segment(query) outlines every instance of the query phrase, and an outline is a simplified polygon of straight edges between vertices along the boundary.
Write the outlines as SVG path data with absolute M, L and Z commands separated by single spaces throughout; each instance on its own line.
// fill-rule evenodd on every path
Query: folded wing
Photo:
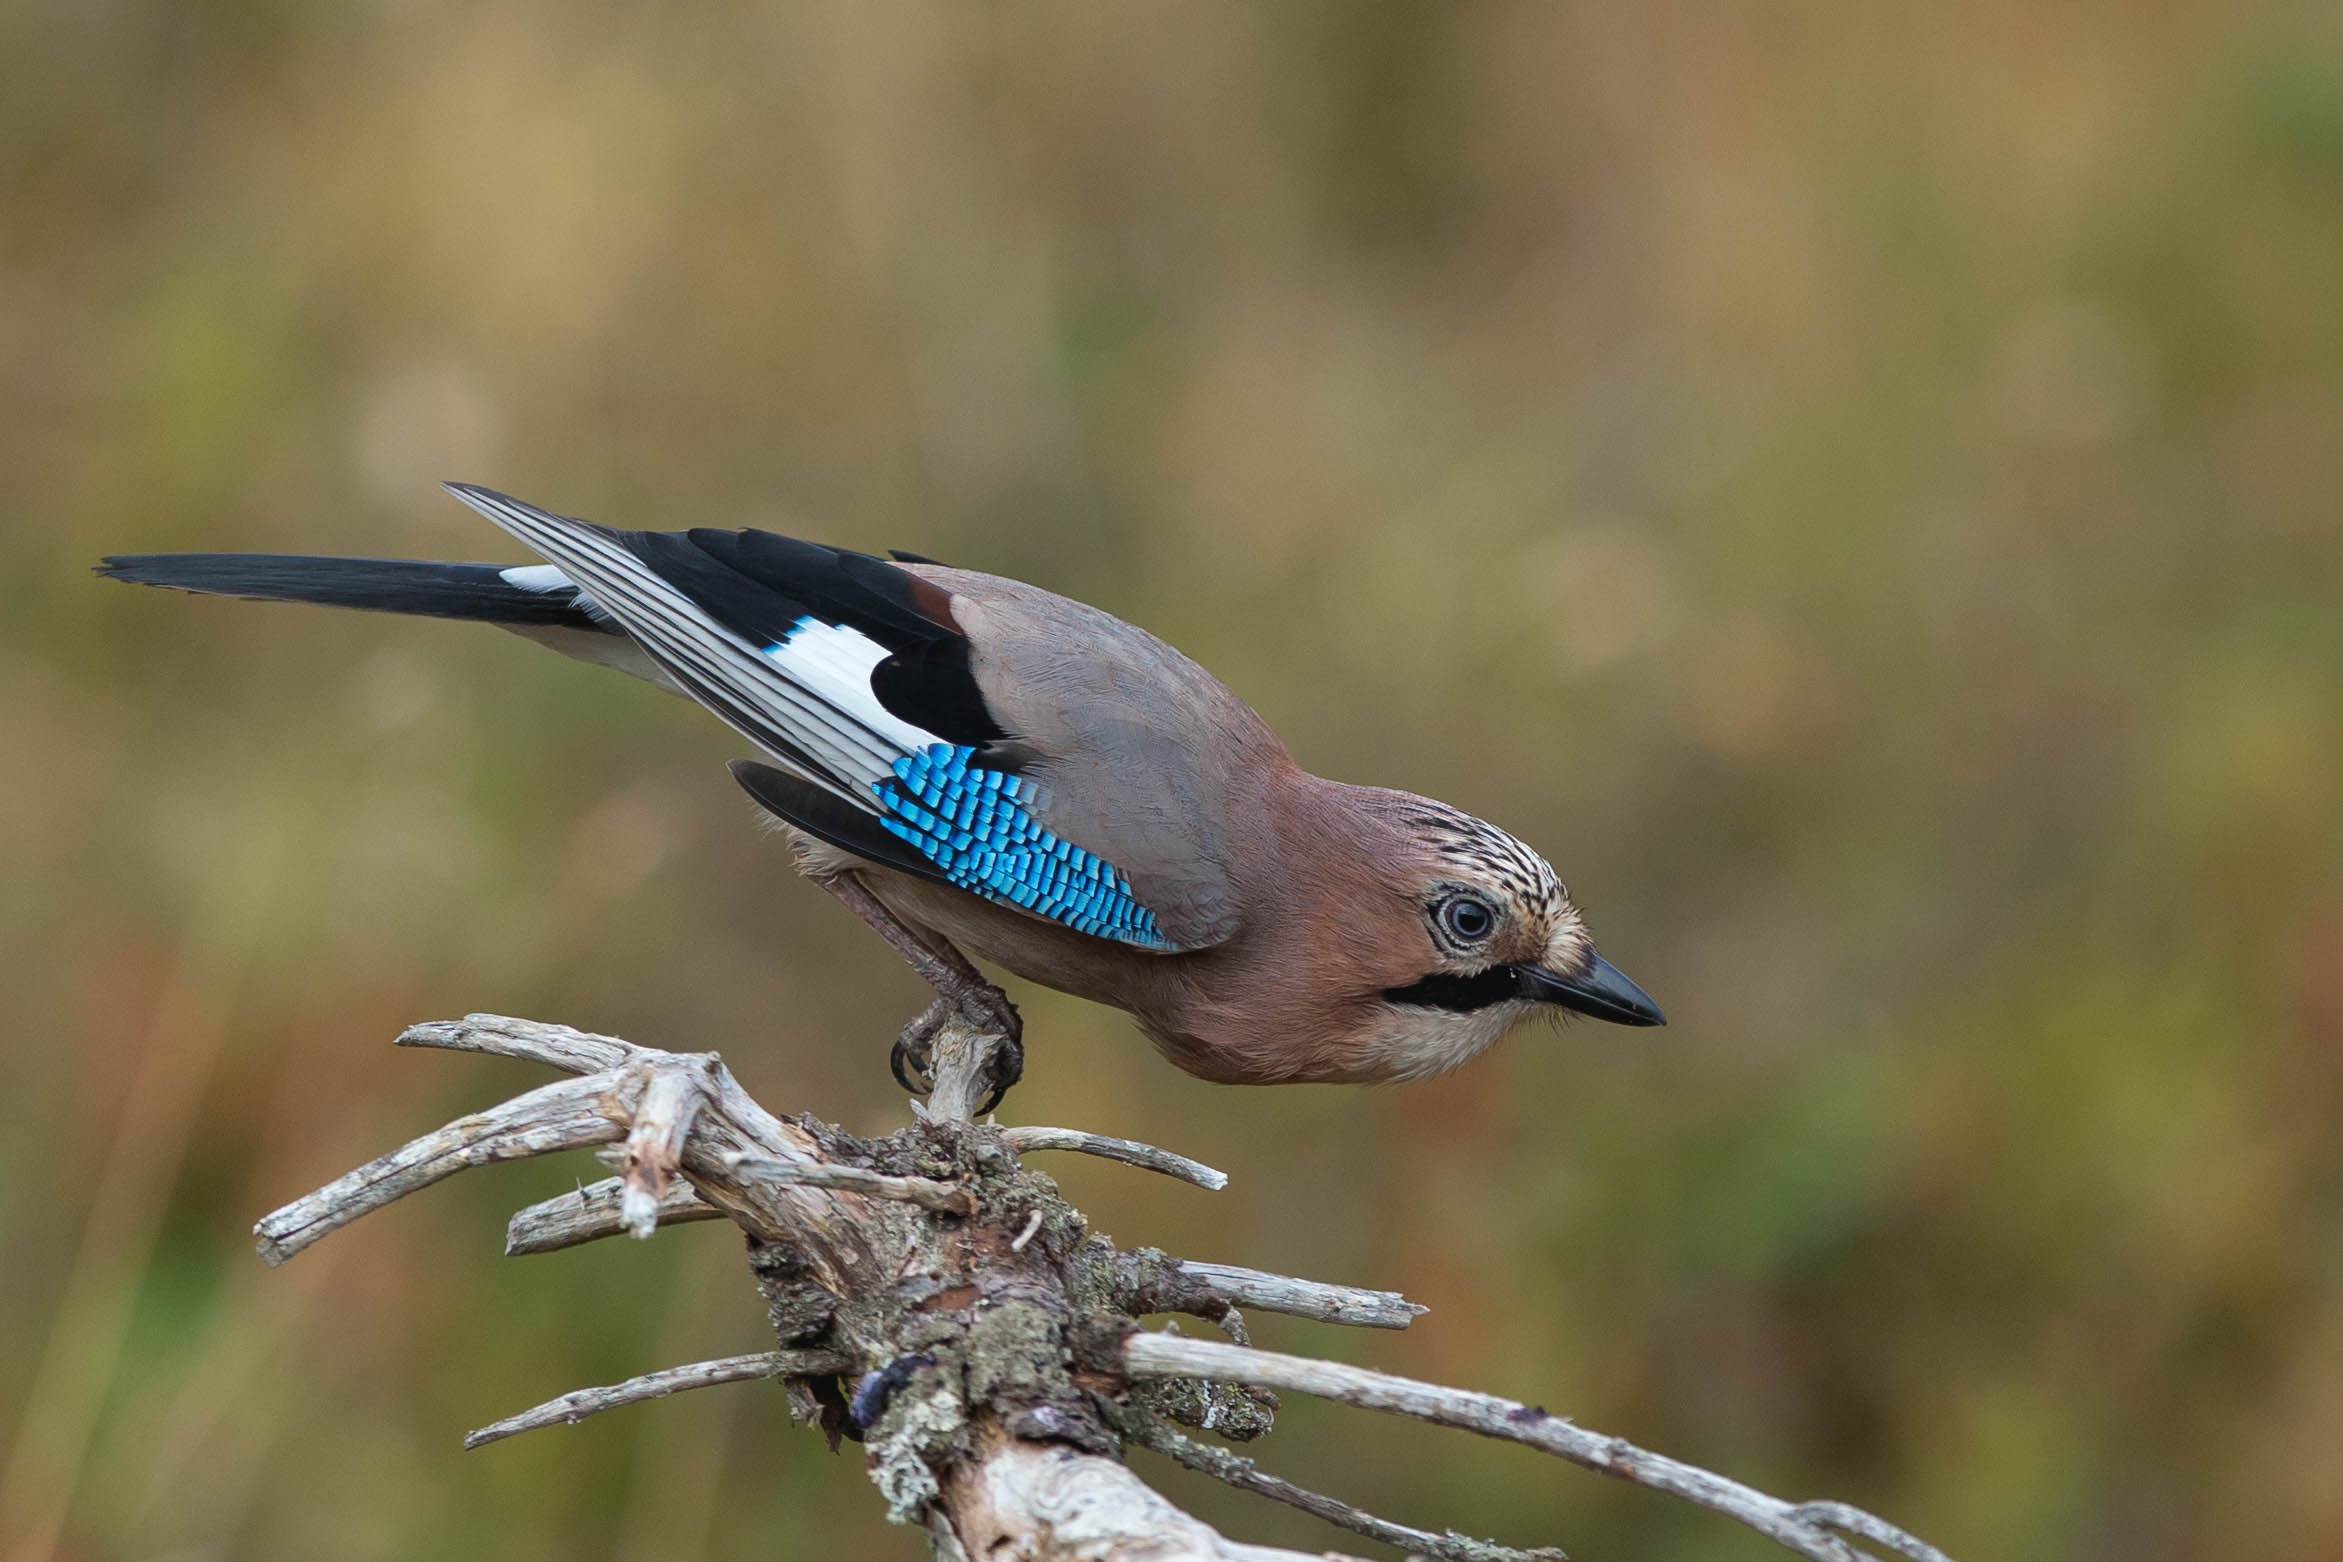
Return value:
M 741 780 L 764 806 L 814 835 L 879 862 L 927 875 L 1086 934 L 1163 952 L 1215 941 L 1208 931 L 1166 924 L 1115 861 L 1108 829 L 1071 833 L 1054 826 L 1059 801 L 1032 770 L 1040 754 L 1001 721 L 974 671 L 976 652 L 954 612 L 954 595 L 927 571 L 758 531 L 629 532 L 559 516 L 483 488 L 449 484 L 452 492 L 550 562 L 583 597 L 641 647 L 669 679 L 763 749 L 781 768 L 748 767 Z

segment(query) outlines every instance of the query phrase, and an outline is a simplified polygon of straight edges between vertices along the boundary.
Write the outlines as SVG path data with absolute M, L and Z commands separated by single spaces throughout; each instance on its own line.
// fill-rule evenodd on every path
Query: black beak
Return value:
M 1569 978 L 1535 967 L 1516 967 L 1520 995 L 1611 1022 L 1633 1026 L 1656 1026 L 1666 1024 L 1662 1011 L 1645 991 L 1599 954 L 1592 955 L 1585 973 Z

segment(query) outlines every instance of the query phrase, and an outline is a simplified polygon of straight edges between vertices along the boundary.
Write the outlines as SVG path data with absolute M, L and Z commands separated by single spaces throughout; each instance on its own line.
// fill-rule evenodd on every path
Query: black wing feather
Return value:
M 718 623 L 760 646 L 786 640 L 801 619 L 815 612 L 811 603 L 779 582 L 748 576 L 699 543 L 699 533 L 609 531 L 606 535 L 639 558 Z
M 874 556 L 755 530 L 729 531 L 701 528 L 686 533 L 614 532 L 610 534 L 721 624 L 761 645 L 784 641 L 803 617 L 853 628 L 891 652 L 872 672 L 872 693 L 890 713 L 949 742 L 985 750 L 1009 737 L 987 707 L 973 675 L 970 644 L 950 618 L 944 595 L 912 574 Z
M 889 712 L 950 742 L 976 748 L 979 765 L 1002 758 L 991 751 L 1010 736 L 992 715 L 973 674 L 970 643 L 962 636 L 897 652 L 874 667 L 870 680 L 876 698 Z M 993 768 L 1015 768 L 996 763 Z
M 956 625 L 940 622 L 920 607 L 918 578 L 874 556 L 752 529 L 734 532 L 698 528 L 687 535 L 695 546 L 734 570 L 808 606 L 824 620 L 850 625 L 892 651 L 960 636 Z
M 850 853 L 915 876 L 942 884 L 950 882 L 935 864 L 881 826 L 876 816 L 846 803 L 834 793 L 785 771 L 752 760 L 731 761 L 730 770 L 744 790 L 764 809 L 802 831 Z

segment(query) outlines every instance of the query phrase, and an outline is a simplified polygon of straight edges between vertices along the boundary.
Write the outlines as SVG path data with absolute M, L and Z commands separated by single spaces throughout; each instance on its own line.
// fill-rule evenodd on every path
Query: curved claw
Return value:
M 923 1082 L 914 1076 L 912 1061 L 916 1050 L 908 1037 L 898 1037 L 891 1050 L 889 1067 L 892 1076 L 900 1088 L 915 1096 L 926 1096 L 932 1088 L 932 1082 Z
M 952 999 L 939 997 L 903 1028 L 890 1052 L 890 1070 L 898 1085 L 911 1094 L 924 1097 L 933 1091 L 933 1082 L 929 1067 L 928 1048 L 933 1037 L 953 1011 Z
M 993 1061 L 991 1093 L 978 1115 L 992 1112 L 1023 1075 L 1022 1022 L 1018 1010 L 999 989 L 989 987 L 961 998 L 940 996 L 902 1030 L 890 1052 L 890 1070 L 896 1082 L 910 1095 L 930 1096 L 934 1086 L 928 1051 L 935 1034 L 956 1015 L 964 1017 L 970 1024 L 1001 1039 L 1003 1045 Z
M 975 1114 L 980 1118 L 989 1115 L 1000 1106 L 1009 1090 L 1021 1081 L 1024 1068 L 1024 1052 L 1020 1036 L 1013 1034 L 1002 1034 L 1002 1049 L 995 1054 L 992 1071 L 993 1088 Z

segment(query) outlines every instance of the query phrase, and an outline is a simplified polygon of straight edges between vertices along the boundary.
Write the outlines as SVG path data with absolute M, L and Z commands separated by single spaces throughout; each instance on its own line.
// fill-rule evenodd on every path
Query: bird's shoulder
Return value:
M 1201 664 L 1161 638 L 1099 607 L 1011 578 L 941 565 L 903 562 L 896 567 L 941 590 L 949 597 L 951 615 L 969 642 L 974 675 L 1003 714 L 1021 718 L 1011 729 L 1037 735 L 1047 729 L 1160 727 L 1177 739 L 1209 736 L 1217 746 L 1256 759 L 1285 755 L 1283 744 L 1250 705 Z
M 952 612 L 969 644 L 968 667 L 984 703 L 1047 796 L 1049 826 L 1114 861 L 1183 947 L 1210 945 L 1228 938 L 1240 920 L 1231 861 L 1244 844 L 1250 792 L 1292 763 L 1284 745 L 1251 706 L 1201 665 L 1160 638 L 1100 608 L 1012 579 L 938 565 L 900 564 L 950 595 Z

